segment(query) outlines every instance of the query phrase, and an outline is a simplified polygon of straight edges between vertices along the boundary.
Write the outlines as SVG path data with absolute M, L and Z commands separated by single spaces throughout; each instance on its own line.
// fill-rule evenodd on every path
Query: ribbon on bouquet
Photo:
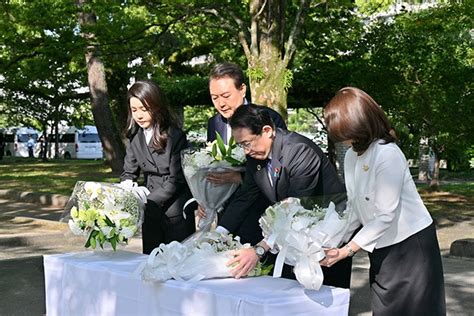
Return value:
M 319 261 L 325 257 L 323 246 L 328 240 L 329 238 L 328 234 L 320 230 L 316 235 L 311 238 L 312 242 L 308 250 L 302 253 L 302 255 L 298 258 L 294 268 L 294 272 L 299 283 L 303 285 L 307 289 L 319 290 L 323 282 L 324 276 Z
M 281 277 L 283 266 L 287 253 L 288 249 L 288 245 L 286 245 L 282 247 L 279 252 L 276 259 L 275 264 L 273 276 L 274 278 L 278 278 Z
M 171 278 L 178 280 L 183 280 L 180 275 L 181 264 L 187 256 L 187 248 L 178 242 L 174 241 L 168 244 L 161 244 L 152 251 L 147 259 L 139 265 L 137 269 L 133 273 L 134 276 L 141 274 L 145 280 L 157 280 L 164 281 Z
M 198 201 L 194 198 L 189 199 L 188 202 L 187 200 L 183 206 L 183 218 L 186 219 L 187 219 L 187 214 L 186 216 L 185 210 L 187 206 L 194 202 L 196 202 Z
M 322 258 L 318 253 L 307 256 L 305 255 L 300 257 L 296 264 L 294 268 L 294 272 L 299 283 L 303 285 L 306 289 L 319 290 L 324 280 L 324 276 L 319 262 Z
M 187 206 L 194 202 L 199 202 L 197 199 L 193 198 L 192 198 L 187 201 L 186 202 L 183 207 L 183 216 L 185 220 L 187 217 L 185 210 Z M 223 209 L 223 207 L 222 206 L 215 210 L 216 214 L 217 213 L 221 212 Z M 200 226 L 205 226 L 208 224 L 204 225 L 205 224 L 201 225 L 201 221 L 200 220 L 199 228 L 203 229 L 201 228 L 204 228 Z M 211 223 L 214 218 L 214 216 L 213 215 L 209 216 L 212 217 L 212 220 L 208 221 Z M 213 210 L 209 210 L 213 212 L 215 211 Z M 207 210 L 206 208 L 205 210 Z
M 275 242 L 277 245 L 279 240 L 284 238 L 290 233 L 291 229 L 289 223 L 295 212 L 287 214 L 283 213 L 279 213 L 275 214 L 274 222 L 271 229 L 271 233 L 266 240 L 266 243 L 273 249 Z M 269 226 L 263 217 L 260 221 L 261 225 Z
M 291 234 L 288 235 L 277 256 L 275 264 L 273 278 L 281 277 L 283 265 L 288 255 L 288 251 L 290 247 L 298 249 L 300 254 L 296 259 L 294 271 L 297 279 L 305 288 L 318 290 L 322 284 L 324 277 L 319 262 L 321 260 L 325 257 L 323 246 L 329 237 L 327 233 L 319 231 L 308 239 L 300 240 Z

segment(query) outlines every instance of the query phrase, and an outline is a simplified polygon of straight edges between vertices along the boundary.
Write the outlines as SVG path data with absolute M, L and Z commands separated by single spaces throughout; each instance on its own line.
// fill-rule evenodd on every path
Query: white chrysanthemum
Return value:
M 111 213 L 110 214 L 109 218 L 113 221 L 116 227 L 120 227 L 120 221 L 123 219 L 127 219 L 131 217 L 131 214 L 126 212 L 120 211 L 115 211 Z
M 102 232 L 107 238 L 111 238 L 112 237 L 111 234 L 110 234 L 113 228 L 109 226 L 105 226 L 100 228 Z
M 133 229 L 129 227 L 122 227 L 121 232 L 121 234 L 127 239 L 131 239 L 129 238 L 133 237 L 134 233 L 135 233 Z
M 294 218 L 291 224 L 292 229 L 293 229 L 296 231 L 300 231 L 311 226 L 313 224 L 314 220 L 308 217 L 304 216 L 299 216 Z
M 84 184 L 84 188 L 89 195 L 90 195 L 90 199 L 94 199 L 97 198 L 101 190 L 101 184 L 97 182 L 87 182 Z
M 235 159 L 243 163 L 244 161 L 245 163 L 246 158 L 244 150 L 240 147 L 236 147 L 236 148 L 232 150 L 232 152 L 231 156 Z
M 68 225 L 71 231 L 74 235 L 85 235 L 85 233 L 79 226 L 76 222 L 71 219 L 68 221 Z
M 194 153 L 194 159 L 193 159 L 196 165 L 196 167 L 206 167 L 210 165 L 214 159 L 208 152 L 204 151 L 199 151 Z

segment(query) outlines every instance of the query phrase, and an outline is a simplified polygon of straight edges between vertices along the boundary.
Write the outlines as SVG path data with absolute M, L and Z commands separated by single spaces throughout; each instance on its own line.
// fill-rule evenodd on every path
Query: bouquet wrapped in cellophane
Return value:
M 294 266 L 294 272 L 299 283 L 308 289 L 318 290 L 321 286 L 323 281 L 323 272 L 318 262 L 325 257 L 324 248 L 330 248 L 337 247 L 343 240 L 347 231 L 347 214 L 340 216 L 335 208 L 335 204 L 331 202 L 327 208 L 322 208 L 316 205 L 311 209 L 304 208 L 298 198 L 289 198 L 267 208 L 264 214 L 260 219 L 260 224 L 266 241 L 272 248 L 276 247 L 279 251 L 275 264 L 274 277 L 280 277 L 282 269 L 284 263 Z
M 182 151 L 182 165 L 184 174 L 189 187 L 194 198 L 206 211 L 206 218 L 199 220 L 199 227 L 201 231 L 209 231 L 212 223 L 224 203 L 235 191 L 239 185 L 238 183 L 228 183 L 217 185 L 211 183 L 206 178 L 209 173 L 215 173 L 231 171 L 243 171 L 242 165 L 245 163 L 245 155 L 242 149 L 237 146 L 233 138 L 231 138 L 228 145 L 225 145 L 220 135 L 216 132 L 216 139 L 213 143 L 208 143 L 206 148 L 198 149 L 186 149 Z
M 117 184 L 96 182 L 90 182 L 78 181 L 75 186 L 74 190 L 62 216 L 61 221 L 67 221 L 70 229 L 74 235 L 83 235 L 86 239 L 85 247 L 94 249 L 98 246 L 103 249 L 111 246 L 114 251 L 118 245 L 126 245 L 131 237 L 136 233 L 141 224 L 143 216 L 143 203 L 133 192 L 132 188 L 128 189 L 121 187 Z
M 162 244 L 153 250 L 147 259 L 138 268 L 135 273 L 139 273 L 143 280 L 163 282 L 170 279 L 182 280 L 194 282 L 204 279 L 232 277 L 231 272 L 232 267 L 227 267 L 226 264 L 233 256 L 234 251 L 239 249 L 251 247 L 249 244 L 242 245 L 238 237 L 234 238 L 230 235 L 222 234 L 214 231 L 212 232 L 205 232 L 201 234 L 199 239 L 189 239 L 182 243 L 174 241 L 168 244 Z M 272 266 L 263 267 L 259 262 L 256 267 L 252 270 L 249 276 L 254 276 L 267 275 L 270 271 Z

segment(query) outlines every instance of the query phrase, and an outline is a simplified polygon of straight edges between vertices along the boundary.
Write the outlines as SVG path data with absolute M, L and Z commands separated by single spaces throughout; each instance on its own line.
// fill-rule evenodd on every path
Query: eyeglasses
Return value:
M 262 135 L 260 134 L 261 135 L 256 135 L 250 140 L 241 142 L 236 144 L 237 146 L 238 147 L 244 150 L 250 150 L 253 146 L 254 141 L 259 137 Z

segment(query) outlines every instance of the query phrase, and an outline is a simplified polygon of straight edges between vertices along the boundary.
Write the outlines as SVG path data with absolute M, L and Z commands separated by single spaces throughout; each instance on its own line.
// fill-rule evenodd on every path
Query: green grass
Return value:
M 464 182 L 456 183 L 443 183 L 440 187 L 440 191 L 443 192 L 471 197 L 474 197 L 474 181 L 462 181 Z M 421 184 L 417 186 L 420 192 L 426 192 L 430 191 L 428 185 L 426 184 Z
M 47 193 L 70 195 L 76 182 L 80 180 L 89 181 L 116 182 L 120 181 L 118 175 L 112 174 L 111 169 L 101 160 L 97 161 L 93 160 L 51 160 L 47 162 L 42 162 L 37 159 L 4 157 L 0 162 L 0 189 L 10 189 L 19 191 L 23 191 Z
M 449 183 L 441 184 L 439 191 L 431 191 L 427 185 L 425 184 L 418 185 L 418 189 L 424 202 L 431 214 L 436 219 L 446 219 L 450 221 L 455 222 L 474 219 L 474 181 L 466 181 L 461 183 Z
M 52 160 L 45 163 L 35 159 L 5 157 L 0 163 L 0 189 L 11 189 L 19 191 L 24 191 L 70 195 L 76 182 L 80 180 L 87 181 L 118 182 L 120 177 L 111 173 L 111 169 L 102 161 L 80 160 Z M 419 191 L 427 207 L 434 218 L 438 219 L 442 218 L 454 221 L 474 219 L 474 171 L 459 173 L 450 173 L 443 170 L 441 175 L 442 183 L 438 192 L 431 192 L 425 183 L 418 185 Z

